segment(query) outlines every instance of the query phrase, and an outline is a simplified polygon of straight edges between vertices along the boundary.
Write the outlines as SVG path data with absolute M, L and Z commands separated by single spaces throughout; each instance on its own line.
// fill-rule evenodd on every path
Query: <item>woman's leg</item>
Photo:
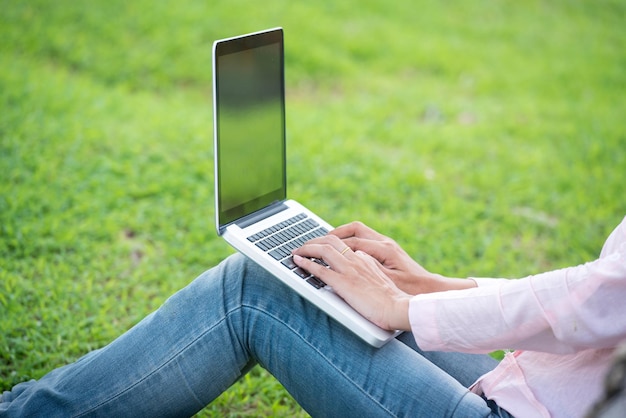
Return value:
M 34 383 L 29 383 L 3 396 L 0 412 L 7 410 L 26 414 L 31 410 L 49 416 L 180 416 L 191 415 L 213 400 L 257 362 L 277 377 L 303 407 L 314 416 L 488 416 L 491 412 L 483 399 L 467 391 L 465 387 L 408 346 L 396 340 L 379 349 L 370 347 L 244 257 L 236 255 L 204 274 L 172 297 L 159 309 L 105 348 L 89 354 L 75 363 L 56 370 Z

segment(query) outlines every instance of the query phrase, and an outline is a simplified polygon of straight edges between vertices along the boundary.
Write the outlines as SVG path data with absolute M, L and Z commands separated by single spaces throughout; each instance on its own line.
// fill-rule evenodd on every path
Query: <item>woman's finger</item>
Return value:
M 313 258 L 322 260 L 334 270 L 339 272 L 344 271 L 347 266 L 349 259 L 354 256 L 354 252 L 345 244 L 342 241 L 335 237 L 334 239 L 322 240 L 317 240 L 306 243 L 301 247 L 293 251 L 293 254 L 308 258 Z
M 383 240 L 388 238 L 362 223 L 357 221 L 344 225 L 340 226 L 336 228 L 329 233 L 330 235 L 334 235 L 342 239 L 352 237 L 356 237 L 374 240 Z
M 328 285 L 332 287 L 337 279 L 336 277 L 337 273 L 316 262 L 311 259 L 295 254 L 294 253 L 293 259 L 296 265 L 297 265 L 323 281 Z

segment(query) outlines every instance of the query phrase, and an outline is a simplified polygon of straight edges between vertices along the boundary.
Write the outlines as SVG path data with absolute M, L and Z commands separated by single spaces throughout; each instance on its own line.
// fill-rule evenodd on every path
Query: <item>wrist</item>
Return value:
M 387 329 L 391 330 L 395 330 L 410 331 L 411 327 L 409 317 L 409 311 L 410 301 L 412 297 L 406 294 L 402 294 L 404 295 L 398 296 L 394 304 L 393 314 L 388 323 Z
M 412 283 L 414 288 L 411 294 L 432 293 L 453 290 L 461 290 L 478 286 L 474 280 L 447 277 L 440 274 L 433 273 L 429 273 L 425 275 L 416 276 Z
M 436 291 L 461 290 L 470 288 L 477 287 L 476 281 L 460 278 L 454 278 L 446 277 L 441 275 L 437 275 L 437 281 L 438 283 Z

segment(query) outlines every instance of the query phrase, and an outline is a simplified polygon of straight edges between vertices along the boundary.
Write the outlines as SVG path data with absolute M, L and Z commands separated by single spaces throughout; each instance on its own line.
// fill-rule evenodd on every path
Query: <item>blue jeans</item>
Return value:
M 56 369 L 39 380 L 21 383 L 1 396 L 0 416 L 26 416 L 65 417 L 92 416 L 123 417 L 190 416 L 208 404 L 258 363 L 278 379 L 311 416 L 370 417 L 391 416 L 442 417 L 452 416 L 477 417 L 508 415 L 466 389 L 475 379 L 497 365 L 491 357 L 450 353 L 423 353 L 416 346 L 411 334 L 405 334 L 380 349 L 370 347 L 257 266 L 240 255 L 235 255 L 202 275 L 168 300 L 156 311 L 104 348 L 91 352 L 72 364 Z

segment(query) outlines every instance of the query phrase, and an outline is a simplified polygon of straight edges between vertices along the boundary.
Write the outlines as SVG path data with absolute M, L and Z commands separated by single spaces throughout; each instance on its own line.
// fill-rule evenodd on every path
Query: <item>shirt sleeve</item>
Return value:
M 607 241 L 598 260 L 575 267 L 563 269 L 515 280 L 499 279 L 475 279 L 479 287 L 464 290 L 434 293 L 415 296 L 410 302 L 409 317 L 416 342 L 424 350 L 458 351 L 481 353 L 510 348 L 555 353 L 570 353 L 590 348 L 614 347 L 626 337 L 626 217 Z

